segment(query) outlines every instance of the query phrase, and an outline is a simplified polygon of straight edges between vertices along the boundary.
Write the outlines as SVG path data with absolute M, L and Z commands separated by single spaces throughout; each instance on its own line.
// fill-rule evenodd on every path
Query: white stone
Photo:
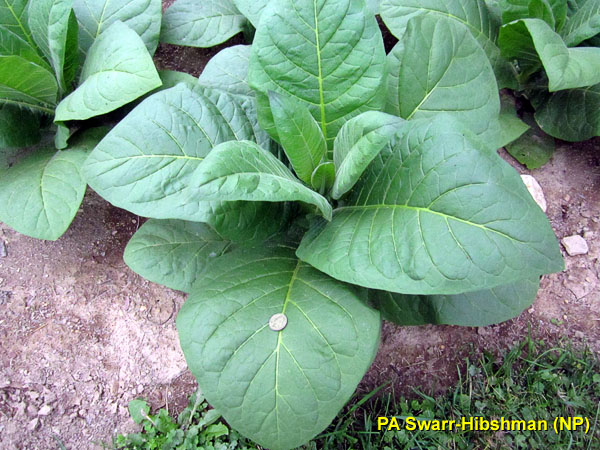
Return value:
M 547 204 L 545 198 L 542 188 L 534 177 L 530 175 L 521 175 L 522 180 L 525 185 L 533 198 L 543 211 L 546 212 L 547 208 Z
M 587 243 L 584 238 L 578 235 L 574 235 L 563 238 L 561 241 L 565 249 L 569 256 L 574 256 L 587 254 L 589 250 Z
M 42 407 L 38 412 L 38 416 L 45 416 L 49 415 L 52 411 L 53 408 L 47 404 L 43 406 Z

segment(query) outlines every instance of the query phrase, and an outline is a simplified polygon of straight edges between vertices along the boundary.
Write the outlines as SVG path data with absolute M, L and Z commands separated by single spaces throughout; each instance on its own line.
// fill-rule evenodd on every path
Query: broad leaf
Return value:
M 345 121 L 367 110 L 379 109 L 384 105 L 385 53 L 382 37 L 375 18 L 367 9 L 364 2 L 353 0 L 282 0 L 271 4 L 262 17 L 260 26 L 257 30 L 252 48 L 249 78 L 250 85 L 262 93 L 259 97 L 259 119 L 264 128 L 272 135 L 274 126 L 266 92 L 272 90 L 284 95 L 295 98 L 308 108 L 321 128 L 330 149 L 339 130 Z
M 236 34 L 242 31 L 246 19 L 237 9 L 231 0 L 204 0 L 200 2 L 196 0 L 176 0 L 174 4 L 168 8 L 164 15 L 163 20 L 160 40 L 167 43 L 195 47 L 211 47 L 224 42 Z
M 124 253 L 124 259 L 127 265 L 134 271 L 150 281 L 162 284 L 170 288 L 188 292 L 199 275 L 220 256 L 231 247 L 231 242 L 224 239 L 220 236 L 207 225 L 202 223 L 173 220 L 159 220 L 151 219 L 138 230 L 129 242 Z
M 91 47 L 83 67 L 79 87 L 61 102 L 57 107 L 55 121 L 83 120 L 110 112 L 132 101 L 162 84 L 152 60 L 139 36 L 125 24 L 117 21 L 101 34 Z
M 555 144 L 554 139 L 539 128 L 531 115 L 527 115 L 525 118 L 530 126 L 529 130 L 514 142 L 506 146 L 507 152 L 522 164 L 531 170 L 541 167 L 548 162 L 553 155 L 555 148 Z
M 28 26 L 27 7 L 28 0 L 0 0 L 0 25 L 4 27 L 9 31 L 15 34 L 28 43 L 31 47 L 35 48 L 35 44 L 33 40 Z
M 360 179 L 343 207 L 336 209 L 332 222 L 317 225 L 306 234 L 297 252 L 300 258 L 322 271 L 338 279 L 370 288 L 410 294 L 452 294 L 487 289 L 514 281 L 564 269 L 563 261 L 553 232 L 546 217 L 528 193 L 517 172 L 493 152 L 484 151 L 474 146 L 465 127 L 441 114 L 437 119 L 409 122 L 395 142 L 380 153 Z
M 69 17 L 66 40 L 64 70 L 64 79 L 68 92 L 72 87 L 73 83 L 81 68 L 81 55 L 79 49 L 79 42 L 78 38 L 79 26 L 74 11 L 71 10 Z
M 98 37 L 115 22 L 121 21 L 136 32 L 143 40 L 150 54 L 154 54 L 158 45 L 161 22 L 161 0 L 73 0 L 73 7 L 80 25 L 79 32 L 80 47 L 85 54 Z
M 233 0 L 233 2 L 237 8 L 252 24 L 257 29 L 263 12 L 270 2 L 270 0 Z
M 69 24 L 69 18 L 72 10 L 73 0 L 37 0 L 29 2 L 28 19 L 29 25 L 33 38 L 42 52 L 53 67 L 57 80 L 62 92 L 67 91 L 67 87 L 64 77 L 64 70 L 67 46 L 67 39 Z
M 100 129 L 93 129 L 84 135 L 67 150 L 63 151 L 50 148 L 38 150 L 11 167 L 0 172 L 0 220 L 23 234 L 40 239 L 56 240 L 65 232 L 77 213 L 85 192 L 86 184 L 82 176 L 80 168 L 91 149 L 97 143 L 104 131 Z
M 403 39 L 404 48 L 400 57 L 397 93 L 397 103 L 400 116 L 405 119 L 431 118 L 443 111 L 451 114 L 469 125 L 470 129 L 478 135 L 488 129 L 490 121 L 498 117 L 500 109 L 500 102 L 494 74 L 485 53 L 466 27 L 453 20 L 440 16 L 423 15 L 410 21 Z M 394 52 L 392 57 L 399 57 L 398 52 Z
M 20 56 L 4 56 L 0 55 L 0 104 L 8 104 L 49 114 L 53 113 L 58 91 L 58 87 L 54 75 L 44 67 L 36 64 Z
M 500 88 L 507 87 L 516 87 L 513 71 L 509 63 L 501 57 L 499 49 L 496 44 L 498 26 L 488 12 L 485 2 L 478 0 L 456 0 L 452 1 L 438 0 L 381 0 L 381 17 L 389 29 L 397 38 L 401 39 L 410 20 L 417 16 L 429 16 L 434 19 L 448 18 L 465 25 L 473 36 L 484 50 L 494 70 Z
M 327 221 L 331 219 L 331 207 L 325 198 L 305 186 L 291 173 L 288 168 L 269 152 L 261 148 L 255 143 L 248 141 L 229 141 L 217 146 L 205 157 L 204 161 L 194 173 L 192 191 L 197 198 L 208 201 L 234 201 L 238 200 L 278 202 L 289 201 L 301 201 L 316 206 Z
M 86 163 L 85 173 L 91 187 L 113 204 L 139 215 L 161 219 L 177 219 L 208 222 L 214 227 L 234 228 L 245 224 L 260 223 L 273 231 L 269 221 L 281 213 L 271 205 L 272 212 L 255 204 L 246 205 L 241 209 L 233 204 L 217 202 L 202 202 L 189 188 L 197 168 L 214 146 L 229 140 L 256 140 L 253 127 L 240 100 L 232 95 L 200 86 L 179 84 L 171 89 L 159 92 L 146 99 L 118 124 L 96 148 Z
M 41 57 L 36 48 L 35 48 L 18 35 L 14 33 L 4 26 L 0 24 L 0 56 L 19 56 L 38 65 L 49 69 L 48 63 Z
M 526 132 L 529 128 L 528 124 L 524 123 L 517 115 L 515 109 L 514 101 L 510 100 L 505 96 L 501 94 L 501 111 L 498 120 L 494 120 L 490 122 L 490 126 L 486 132 L 482 136 L 482 143 L 490 149 L 494 151 L 507 145 L 516 140 Z
M 379 112 L 371 111 L 362 114 L 350 120 L 343 126 L 334 142 L 335 181 L 331 195 L 334 199 L 338 199 L 352 188 L 364 171 L 376 156 L 398 131 L 404 121 L 400 118 Z
M 534 302 L 539 286 L 539 279 L 519 281 L 513 284 L 501 286 L 488 290 L 452 295 L 432 295 L 426 296 L 397 294 L 383 291 L 369 291 L 369 298 L 374 305 L 382 314 L 383 319 L 402 325 L 443 324 L 465 326 L 486 326 L 498 323 L 514 318 L 520 314 Z
M 567 46 L 572 47 L 577 45 L 585 40 L 593 37 L 600 33 L 600 1 L 596 0 L 587 0 L 578 2 L 578 8 L 569 18 L 561 33 Z
M 554 137 L 567 141 L 576 142 L 585 140 L 600 135 L 600 83 L 590 87 L 560 91 L 548 96 L 543 103 L 536 108 L 535 118 L 541 129 L 546 133 Z
M 250 46 L 239 45 L 224 49 L 212 58 L 207 64 L 198 80 L 201 85 L 209 87 L 232 94 L 238 100 L 245 110 L 247 118 L 252 124 L 255 136 L 254 140 L 262 147 L 276 153 L 278 146 L 272 141 L 268 135 L 259 125 L 257 117 L 257 107 L 255 99 L 255 94 L 248 84 L 248 67 L 250 51 Z
M 320 164 L 316 167 L 311 176 L 310 184 L 316 191 L 322 194 L 328 192 L 333 186 L 335 179 L 335 167 L 333 162 L 328 161 Z
M 189 366 L 207 399 L 233 427 L 265 448 L 284 450 L 303 444 L 325 428 L 348 400 L 376 354 L 380 330 L 379 313 L 366 305 L 356 289 L 331 278 L 297 260 L 292 249 L 279 247 L 244 250 L 225 254 L 207 268 L 178 315 L 177 324 L 182 348 Z M 274 314 L 285 314 L 288 323 L 282 331 L 273 331 L 268 324 Z
M 560 30 L 565 22 L 567 14 L 567 2 L 564 0 L 501 0 L 499 4 L 502 11 L 502 22 L 505 24 L 516 20 L 530 18 L 538 18 L 544 20 L 553 29 Z
M 251 46 L 241 45 L 236 46 L 228 47 L 221 51 L 208 62 L 199 78 L 199 82 L 203 85 L 222 89 L 235 94 L 250 96 L 254 96 L 254 93 L 248 84 L 248 69 Z
M 295 172 L 301 180 L 309 184 L 314 171 L 327 154 L 327 145 L 321 129 L 305 105 L 292 98 L 269 91 L 269 100 L 277 134 L 273 137 L 280 142 Z
M 161 80 L 162 84 L 158 89 L 163 90 L 169 89 L 175 86 L 180 83 L 187 83 L 192 86 L 196 84 L 198 80 L 193 76 L 187 73 L 183 72 L 168 70 L 163 70 L 158 72 Z
M 501 28 L 499 40 L 503 54 L 508 58 L 525 59 L 533 64 L 535 52 L 538 56 L 546 72 L 549 82 L 549 91 L 555 91 L 588 86 L 600 83 L 600 48 L 590 47 L 567 48 L 561 37 L 550 28 L 547 23 L 539 19 L 523 19 L 506 25 Z
M 7 147 L 24 147 L 36 144 L 40 139 L 40 122 L 38 116 L 30 112 L 11 105 L 0 105 L 0 149 Z

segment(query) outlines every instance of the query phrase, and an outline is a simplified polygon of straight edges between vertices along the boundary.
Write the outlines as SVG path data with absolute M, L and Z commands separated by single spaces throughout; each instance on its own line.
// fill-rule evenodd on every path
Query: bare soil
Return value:
M 114 433 L 132 431 L 136 427 L 128 417 L 127 404 L 132 398 L 147 397 L 155 408 L 181 409 L 196 386 L 179 348 L 174 319 L 185 298 L 183 294 L 146 281 L 128 269 L 121 259 L 124 247 L 142 220 L 107 203 L 89 191 L 71 228 L 58 242 L 44 242 L 25 237 L 0 223 L 0 248 L 4 242 L 7 256 L 0 251 L 0 449 L 56 449 L 59 441 L 69 449 L 99 448 L 102 441 L 109 443 Z M 364 391 L 391 380 L 396 392 L 410 393 L 412 387 L 439 393 L 456 382 L 456 369 L 471 350 L 500 352 L 530 333 L 553 344 L 564 338 L 589 347 L 600 355 L 600 139 L 578 144 L 561 144 L 550 163 L 532 173 L 512 162 L 520 173 L 531 173 L 542 186 L 548 203 L 547 213 L 558 238 L 575 234 L 584 236 L 590 248 L 588 255 L 570 257 L 565 255 L 566 271 L 544 277 L 536 303 L 515 320 L 482 329 L 446 326 L 402 327 L 384 324 L 379 355 L 359 388 Z M 156 59 L 161 68 L 184 70 L 197 76 L 216 49 L 185 49 L 161 45 Z

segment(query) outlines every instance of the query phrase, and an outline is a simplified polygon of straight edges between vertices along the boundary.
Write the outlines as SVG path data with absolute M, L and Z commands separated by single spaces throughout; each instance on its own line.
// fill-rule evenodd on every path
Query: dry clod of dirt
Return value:
M 533 198 L 543 211 L 546 212 L 547 210 L 547 205 L 543 190 L 537 180 L 533 176 L 522 174 L 521 177 L 523 182 L 527 188 Z
M 566 251 L 569 256 L 573 256 L 584 255 L 588 253 L 589 249 L 588 245 L 585 239 L 579 235 L 571 235 L 573 236 L 564 237 L 561 241 Z

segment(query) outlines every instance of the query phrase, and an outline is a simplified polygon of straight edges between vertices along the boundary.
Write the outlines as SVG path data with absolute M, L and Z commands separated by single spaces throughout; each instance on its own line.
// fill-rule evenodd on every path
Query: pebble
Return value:
M 5 242 L 1 240 L 0 241 L 0 257 L 6 257 L 8 256 Z
M 578 235 L 574 235 L 563 238 L 561 241 L 568 255 L 571 256 L 583 255 L 588 253 L 589 249 L 588 245 L 584 238 Z
M 522 180 L 525 185 L 533 198 L 543 211 L 546 212 L 547 208 L 547 204 L 545 198 L 542 188 L 534 177 L 530 175 L 521 175 Z
M 53 408 L 49 405 L 45 404 L 47 405 L 42 406 L 38 412 L 38 416 L 46 416 L 50 414 L 52 412 Z
M 37 428 L 39 424 L 39 420 L 38 418 L 34 418 L 34 419 L 30 421 L 27 427 L 27 428 L 29 431 L 33 431 Z

